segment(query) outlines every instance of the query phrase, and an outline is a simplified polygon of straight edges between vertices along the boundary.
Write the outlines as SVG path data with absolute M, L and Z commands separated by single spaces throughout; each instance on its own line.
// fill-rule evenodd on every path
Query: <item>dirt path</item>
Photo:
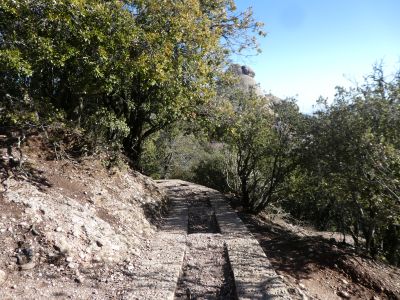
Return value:
M 174 299 L 236 299 L 236 293 L 232 271 L 230 267 L 225 245 L 224 240 L 220 232 L 214 211 L 210 202 L 205 193 L 185 183 L 168 181 L 162 183 L 168 194 L 171 199 L 180 199 L 180 205 L 187 208 L 187 232 L 185 253 L 179 278 L 175 292 Z
M 220 235 L 200 233 L 188 235 L 187 246 L 188 244 L 181 275 L 175 295 L 175 299 L 224 299 L 231 300 L 236 299 L 236 294 L 233 275 L 229 263 L 223 240 Z

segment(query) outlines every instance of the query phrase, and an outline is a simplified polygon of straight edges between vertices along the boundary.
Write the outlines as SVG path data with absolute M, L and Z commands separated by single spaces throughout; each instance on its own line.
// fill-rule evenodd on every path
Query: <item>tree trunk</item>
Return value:
M 140 164 L 140 160 L 142 152 L 143 143 L 139 136 L 138 137 L 137 133 L 131 131 L 131 133 L 124 139 L 123 144 L 124 149 L 125 153 L 128 157 L 130 160 L 130 166 L 136 170 L 140 171 L 141 167 Z
M 390 263 L 396 266 L 400 265 L 400 225 L 391 224 L 390 225 L 386 231 L 384 247 L 384 249 L 387 253 L 387 256 Z
M 241 196 L 243 205 L 248 209 L 251 209 L 250 204 L 250 197 L 248 187 L 248 180 L 246 177 L 242 177 L 240 178 L 241 182 Z

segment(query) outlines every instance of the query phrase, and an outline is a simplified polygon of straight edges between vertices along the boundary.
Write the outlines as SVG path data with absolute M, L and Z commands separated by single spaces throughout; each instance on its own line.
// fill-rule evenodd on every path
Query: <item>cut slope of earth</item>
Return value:
M 152 180 L 138 173 L 129 171 L 108 171 L 97 157 L 89 157 L 82 160 L 79 164 L 71 160 L 46 160 L 48 150 L 40 137 L 32 137 L 23 151 L 25 159 L 22 170 L 10 170 L 5 163 L 8 159 L 5 149 L 2 150 L 0 197 L 0 282 L 2 299 L 49 299 L 71 297 L 75 299 L 117 297 L 123 290 L 126 273 L 140 257 L 156 229 L 155 222 L 165 206 L 165 195 L 160 191 Z
M 271 263 L 277 272 L 285 277 L 287 284 L 301 289 L 309 298 L 316 299 L 400 299 L 400 270 L 355 253 L 351 246 L 340 243 L 333 233 L 319 232 L 291 224 L 280 218 L 271 218 L 264 214 L 254 216 L 241 212 L 240 216 L 257 239 L 264 250 Z

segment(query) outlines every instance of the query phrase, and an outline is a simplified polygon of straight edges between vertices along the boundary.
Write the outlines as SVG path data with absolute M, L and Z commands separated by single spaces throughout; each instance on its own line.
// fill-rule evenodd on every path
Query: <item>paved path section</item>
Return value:
M 203 241 L 200 237 L 211 238 L 211 234 L 204 234 L 188 235 L 188 201 L 209 201 L 214 211 L 221 234 L 215 235 L 215 244 L 225 245 L 228 253 L 228 257 L 233 273 L 238 300 L 257 299 L 290 299 L 287 289 L 281 278 L 277 275 L 259 244 L 237 215 L 227 203 L 222 194 L 214 190 L 201 186 L 178 180 L 168 180 L 166 181 L 158 181 L 159 185 L 165 189 L 171 201 L 172 208 L 166 221 L 151 244 L 150 249 L 135 271 L 132 277 L 132 290 L 127 299 L 174 299 L 178 280 L 182 269 L 186 251 L 193 252 L 194 256 L 197 251 L 208 251 L 205 247 L 209 242 Z
M 236 300 L 236 295 L 233 274 L 228 273 L 230 269 L 229 264 L 225 250 L 224 240 L 220 234 L 210 233 L 194 233 L 188 235 L 184 264 L 182 267 L 182 271 L 175 297 L 176 300 L 197 299 L 213 299 Z
M 127 295 L 126 299 L 138 300 L 163 299 L 167 300 L 174 299 L 175 290 L 182 266 L 186 247 L 188 215 L 186 202 L 184 198 L 170 196 L 171 211 L 164 224 L 151 243 L 148 251 L 132 273 L 132 291 Z
M 214 208 L 219 226 L 227 247 L 229 258 L 234 275 L 238 299 L 291 299 L 286 286 L 282 280 L 276 273 L 258 242 L 253 236 L 237 215 L 227 203 L 225 199 L 220 195 L 213 193 L 210 200 Z

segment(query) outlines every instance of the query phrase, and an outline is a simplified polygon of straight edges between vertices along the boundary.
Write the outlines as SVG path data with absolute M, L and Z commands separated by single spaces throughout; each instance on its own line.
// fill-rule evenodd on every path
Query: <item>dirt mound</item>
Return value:
M 25 159 L 21 169 L 11 171 L 4 162 L 9 159 L 4 148 L 1 154 L 2 159 L 0 194 L 0 285 L 4 295 L 13 298 L 29 298 L 29 292 L 44 286 L 56 287 L 62 282 L 61 286 L 66 286 L 65 279 L 74 288 L 77 282 L 82 281 L 84 271 L 104 277 L 110 276 L 113 266 L 122 265 L 127 268 L 135 260 L 140 258 L 141 252 L 145 250 L 147 242 L 156 230 L 156 223 L 165 205 L 165 195 L 159 190 L 151 179 L 133 171 L 107 170 L 99 157 L 87 157 L 79 162 L 68 160 L 46 160 L 45 146 L 40 137 L 33 137 L 22 151 Z M 68 287 L 61 291 L 55 290 L 34 298 L 52 298 L 58 293 L 68 293 Z M 61 277 L 70 274 L 72 281 Z M 94 266 L 99 266 L 96 272 L 91 272 Z

